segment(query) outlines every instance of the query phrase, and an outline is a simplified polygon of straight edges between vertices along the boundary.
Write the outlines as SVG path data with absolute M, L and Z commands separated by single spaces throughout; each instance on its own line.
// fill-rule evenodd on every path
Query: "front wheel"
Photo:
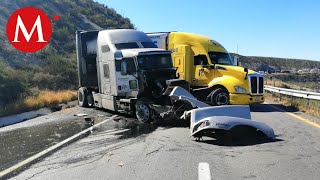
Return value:
M 214 90 L 211 94 L 210 98 L 212 105 L 218 106 L 223 105 L 227 105 L 229 104 L 229 100 L 230 100 L 228 91 L 222 88 L 218 88 Z
M 152 122 L 152 118 L 153 114 L 152 110 L 147 102 L 143 100 L 138 100 L 136 104 L 135 105 L 136 112 L 136 116 L 139 121 L 143 123 L 148 123 Z

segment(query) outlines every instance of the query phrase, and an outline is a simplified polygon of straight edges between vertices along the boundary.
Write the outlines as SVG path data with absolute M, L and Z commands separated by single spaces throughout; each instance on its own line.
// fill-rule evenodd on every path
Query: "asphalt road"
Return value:
M 213 179 L 318 179 L 320 175 L 320 129 L 266 104 L 252 106 L 252 119 L 263 122 L 274 128 L 277 138 L 274 142 L 259 141 L 251 142 L 243 142 L 239 144 L 227 144 L 207 138 L 202 142 L 197 142 L 192 138 L 188 127 L 177 127 L 165 126 L 155 127 L 151 125 L 144 125 L 130 126 L 126 118 L 120 118 L 120 122 L 109 124 L 105 124 L 90 135 L 70 145 L 65 147 L 25 170 L 11 179 L 140 179 L 197 179 L 209 177 Z M 292 112 L 300 116 L 320 123 L 318 118 L 311 117 L 299 112 Z

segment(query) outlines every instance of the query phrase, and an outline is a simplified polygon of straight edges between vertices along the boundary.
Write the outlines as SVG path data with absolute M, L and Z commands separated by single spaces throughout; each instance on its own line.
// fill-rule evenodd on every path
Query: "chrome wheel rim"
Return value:
M 136 111 L 136 115 L 139 121 L 143 122 L 143 123 L 147 122 L 150 118 L 151 115 L 150 110 L 145 104 L 141 104 L 137 106 L 136 109 L 137 109 Z
M 225 93 L 219 93 L 216 97 L 216 103 L 219 105 L 227 105 L 228 103 L 228 99 L 229 101 L 228 95 Z

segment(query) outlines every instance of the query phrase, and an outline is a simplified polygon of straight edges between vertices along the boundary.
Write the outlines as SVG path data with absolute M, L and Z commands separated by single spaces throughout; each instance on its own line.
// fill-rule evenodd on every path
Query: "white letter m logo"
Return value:
M 32 28 L 30 33 L 28 33 L 24 24 L 20 16 L 18 14 L 16 28 L 15 32 L 14 41 L 11 42 L 21 42 L 18 39 L 19 30 L 20 28 L 27 42 L 29 42 L 32 35 L 35 29 L 36 27 L 37 29 L 38 37 L 38 41 L 36 42 L 48 42 L 43 39 L 43 34 L 41 22 L 40 16 L 39 14 Z

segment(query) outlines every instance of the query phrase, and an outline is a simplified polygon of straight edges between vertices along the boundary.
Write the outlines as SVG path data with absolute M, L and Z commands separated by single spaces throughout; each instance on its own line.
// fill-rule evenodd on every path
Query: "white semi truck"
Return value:
M 136 30 L 128 29 L 118 29 L 116 30 L 86 31 L 77 31 L 76 36 L 76 43 L 79 81 L 78 100 L 80 106 L 87 107 L 94 107 L 109 109 L 109 110 L 136 114 L 137 118 L 142 122 L 151 122 L 157 113 L 157 107 L 165 107 L 171 103 L 169 97 L 162 95 L 170 84 L 176 86 L 183 83 L 188 88 L 187 81 L 176 79 L 176 69 L 172 66 L 171 52 L 158 48 L 145 33 Z

